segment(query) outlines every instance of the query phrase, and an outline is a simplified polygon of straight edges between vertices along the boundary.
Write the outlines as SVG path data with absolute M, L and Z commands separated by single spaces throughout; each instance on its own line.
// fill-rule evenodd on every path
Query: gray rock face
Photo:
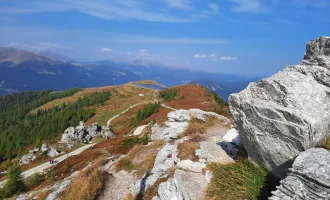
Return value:
M 87 128 L 87 130 L 88 134 L 92 137 L 95 137 L 100 136 L 101 130 L 102 130 L 101 125 L 100 127 L 97 123 L 93 123 L 92 125 Z
M 305 200 L 320 199 L 321 200 L 330 199 L 330 152 L 327 150 L 319 148 L 313 148 L 301 153 L 295 160 L 292 167 L 291 172 L 286 178 L 281 181 L 281 185 L 273 192 L 273 196 L 268 199 L 272 200 L 286 200 L 305 199 Z
M 19 162 L 21 165 L 28 164 L 34 160 L 36 159 L 36 157 L 33 153 L 29 152 L 29 153 L 24 155 L 20 160 Z
M 306 52 L 304 58 L 306 60 L 311 60 L 319 56 L 330 56 L 330 37 L 323 36 L 319 38 L 308 43 L 306 47 Z
M 106 127 L 107 126 L 102 126 L 101 135 L 102 137 L 106 138 L 110 138 L 114 137 L 114 135 L 111 131 L 110 128 Z
M 41 149 L 41 151 L 42 153 L 48 151 L 48 145 L 46 144 L 42 144 Z
M 65 130 L 62 136 L 61 142 L 65 143 L 69 143 L 86 141 L 88 142 L 89 141 L 96 137 L 101 136 L 102 128 L 96 123 L 94 123 L 90 126 L 86 128 L 83 122 L 80 122 L 80 124 L 74 128 L 75 127 L 70 127 Z
M 48 151 L 47 155 L 52 158 L 57 157 L 59 154 L 55 148 L 54 147 L 50 147 L 49 151 Z
M 314 146 L 324 137 L 329 134 L 330 118 L 330 80 L 329 37 L 322 37 L 318 39 L 310 42 L 307 46 L 307 51 L 304 59 L 299 65 L 287 67 L 269 78 L 263 79 L 256 83 L 250 83 L 246 89 L 237 94 L 232 94 L 229 99 L 230 108 L 235 124 L 240 136 L 241 141 L 248 153 L 249 159 L 255 162 L 264 164 L 270 168 L 276 168 L 297 155 L 302 151 Z M 277 175 L 282 175 L 280 170 Z

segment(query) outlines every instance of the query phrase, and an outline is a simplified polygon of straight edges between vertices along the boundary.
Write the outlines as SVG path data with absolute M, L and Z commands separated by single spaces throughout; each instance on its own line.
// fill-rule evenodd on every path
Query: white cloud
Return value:
M 217 39 L 196 38 L 170 38 L 158 37 L 154 37 L 139 35 L 121 35 L 117 36 L 112 36 L 108 41 L 116 43 L 120 43 L 139 44 L 175 44 L 188 45 L 215 44 L 222 44 L 229 43 L 232 41 Z
M 60 48 L 60 46 L 54 43 L 46 42 L 42 42 L 40 43 L 39 43 L 38 47 L 40 48 L 44 48 L 48 49 L 53 48 Z
M 52 49 L 56 49 L 60 48 L 60 45 L 53 43 L 47 42 L 43 42 L 36 44 L 23 44 L 17 43 L 13 42 L 15 43 L 10 43 L 6 46 L 13 47 L 15 47 L 16 48 L 29 50 L 38 51 L 44 51 Z
M 212 3 L 208 4 L 208 6 L 209 10 L 205 11 L 206 14 L 218 14 L 220 10 L 219 5 L 214 3 Z
M 10 43 L 6 46 L 11 47 L 19 47 L 20 45 L 20 43 L 18 43 L 12 42 L 14 43 Z
M 237 5 L 232 8 L 232 10 L 235 12 L 259 12 L 263 10 L 261 3 L 261 0 L 229 0 L 229 1 L 234 3 Z
M 26 3 L 26 1 L 18 1 L 14 2 L 11 6 L 4 6 L 0 8 L 0 13 L 8 14 L 25 14 L 43 12 L 57 12 L 70 11 L 72 10 L 80 12 L 96 17 L 108 20 L 139 20 L 157 22 L 192 22 L 197 20 L 192 18 L 190 15 L 186 15 L 183 17 L 178 17 L 171 15 L 166 12 L 158 10 L 156 11 L 150 8 L 149 4 L 145 1 L 125 0 L 115 0 L 111 1 L 97 0 L 93 1 L 87 0 L 66 0 L 50 1 L 36 0 L 30 3 Z M 174 6 L 180 7 L 184 7 L 184 4 L 175 3 L 175 1 L 173 0 Z
M 214 53 L 212 54 L 197 54 L 193 55 L 193 58 L 198 59 L 206 59 L 215 60 L 219 60 L 230 61 L 239 59 L 237 57 L 227 56 L 218 56 Z
M 143 59 L 147 57 L 150 57 L 151 56 L 146 49 L 142 49 L 138 51 L 138 52 L 137 58 L 139 59 Z
M 235 57 L 226 56 L 222 56 L 218 59 L 223 60 L 225 60 L 229 61 L 233 60 L 237 60 L 239 58 Z
M 165 1 L 168 5 L 170 8 L 183 9 L 192 9 L 191 3 L 190 0 L 165 0 Z
M 102 47 L 101 52 L 105 53 L 110 52 L 113 50 L 109 48 L 103 48 Z
M 216 56 L 216 54 L 195 54 L 193 57 L 197 59 L 211 58 L 215 58 Z

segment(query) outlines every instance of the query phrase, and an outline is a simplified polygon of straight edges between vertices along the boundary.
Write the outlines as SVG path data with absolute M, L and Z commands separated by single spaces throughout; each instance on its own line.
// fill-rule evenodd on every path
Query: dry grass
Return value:
M 39 193 L 37 199 L 40 200 L 46 200 L 46 199 L 50 193 L 50 190 L 45 190 L 47 191 L 43 191 Z
M 207 167 L 213 172 L 213 177 L 211 182 L 207 190 L 207 194 L 210 199 L 218 199 L 235 200 L 239 199 L 254 200 L 260 196 L 262 188 L 266 185 L 266 178 L 268 170 L 262 167 L 256 165 L 252 163 L 247 160 L 242 160 L 231 164 L 223 165 L 225 164 L 213 163 Z
M 164 177 L 166 178 L 161 178 L 157 180 L 155 184 L 148 188 L 146 190 L 143 194 L 138 194 L 141 195 L 136 198 L 137 199 L 148 200 L 152 200 L 153 197 L 157 195 L 158 195 L 158 188 L 160 184 L 167 181 L 169 177 Z
M 320 147 L 325 149 L 330 150 L 330 136 L 325 137 L 322 141 L 321 139 L 321 141 L 319 145 L 320 145 Z
M 205 122 L 196 118 L 192 118 L 190 121 L 188 126 L 182 135 L 183 136 L 187 136 L 191 139 L 190 140 L 197 142 L 205 140 L 205 135 L 206 129 Z
M 178 153 L 179 151 L 178 157 L 182 160 L 190 160 L 194 161 L 194 162 L 199 160 L 199 157 L 195 155 L 195 151 L 200 148 L 200 146 L 198 142 L 185 141 L 185 142 L 178 144 Z
M 72 200 L 94 200 L 97 196 L 100 190 L 103 188 L 107 174 L 108 173 L 104 171 L 99 168 L 104 164 L 104 159 L 100 159 L 97 161 L 91 166 L 79 173 L 78 177 L 75 178 L 69 188 L 65 190 L 65 192 L 61 195 L 61 199 Z
M 149 145 L 135 145 L 131 151 L 123 158 L 117 162 L 115 163 L 114 168 L 116 172 L 123 170 L 130 172 L 134 170 L 137 170 L 134 172 L 138 179 L 142 178 L 146 172 L 150 171 L 153 167 L 155 159 L 159 149 L 164 145 L 164 141 L 157 141 Z

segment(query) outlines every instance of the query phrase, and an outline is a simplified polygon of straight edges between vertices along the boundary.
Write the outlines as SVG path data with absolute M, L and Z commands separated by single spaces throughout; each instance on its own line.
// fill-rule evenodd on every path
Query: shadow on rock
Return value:
M 266 177 L 266 182 L 264 186 L 261 190 L 260 192 L 260 196 L 256 199 L 261 200 L 268 200 L 268 198 L 272 196 L 271 192 L 276 190 L 276 187 L 280 185 L 280 180 L 284 179 L 287 175 L 289 172 L 289 170 L 287 169 L 291 168 L 293 163 L 294 159 L 287 161 L 281 165 L 280 165 L 268 173 Z M 282 177 L 275 176 L 274 174 L 279 174 L 280 171 L 282 175 Z
M 222 142 L 217 143 L 227 154 L 229 156 L 235 160 L 239 160 L 247 158 L 247 154 L 246 150 L 242 147 L 232 142 L 226 142 L 222 141 Z
M 146 183 L 147 178 L 149 177 L 151 173 L 150 172 L 149 170 L 142 179 L 141 181 L 140 188 L 139 192 L 136 198 L 136 200 L 143 200 L 143 195 L 145 191 Z

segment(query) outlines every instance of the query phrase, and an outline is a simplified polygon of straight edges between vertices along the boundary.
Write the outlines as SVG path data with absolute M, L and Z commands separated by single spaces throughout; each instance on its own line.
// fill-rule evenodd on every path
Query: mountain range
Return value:
M 75 87 L 94 87 L 110 85 L 116 85 L 139 80 L 154 80 L 163 85 L 171 86 L 189 83 L 197 83 L 218 93 L 222 98 L 227 99 L 230 93 L 237 92 L 246 87 L 248 83 L 260 79 L 258 78 L 251 78 L 235 75 L 193 71 L 186 69 L 174 68 L 157 64 L 146 63 L 139 61 L 128 62 L 109 60 L 105 60 L 93 62 L 78 62 L 66 56 L 51 51 L 41 52 L 35 52 L 4 47 L 0 47 L 0 95 L 4 95 L 31 90 L 43 90 L 47 89 L 56 90 L 63 90 Z

